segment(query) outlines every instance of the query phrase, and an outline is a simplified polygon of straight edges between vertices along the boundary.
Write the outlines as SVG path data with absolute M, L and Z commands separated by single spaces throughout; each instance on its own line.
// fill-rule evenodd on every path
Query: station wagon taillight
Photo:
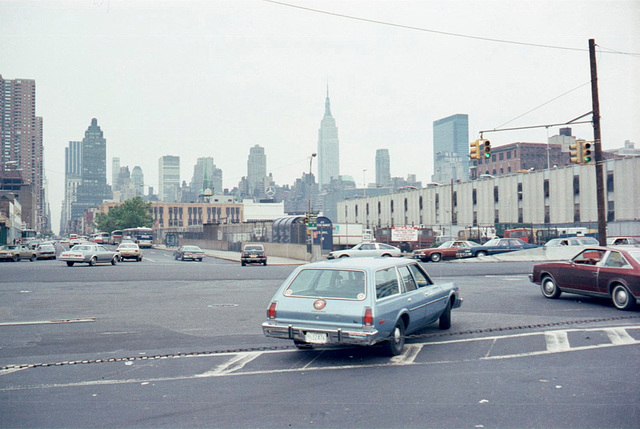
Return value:
M 275 319 L 276 317 L 276 302 L 272 302 L 269 307 L 267 311 L 267 315 L 268 319 Z
M 373 317 L 371 308 L 367 307 L 365 307 L 365 309 L 363 319 L 363 325 L 366 326 L 373 326 Z

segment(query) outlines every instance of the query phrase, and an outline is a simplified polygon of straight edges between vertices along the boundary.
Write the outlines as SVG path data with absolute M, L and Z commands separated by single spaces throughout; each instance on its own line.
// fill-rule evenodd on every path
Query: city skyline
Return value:
M 0 2 L 0 16 L 4 31 L 0 43 L 3 59 L 1 74 L 7 79 L 28 78 L 37 81 L 36 115 L 43 118 L 44 159 L 54 230 L 58 224 L 64 185 L 64 146 L 77 139 L 91 117 L 98 118 L 108 141 L 107 158 L 120 157 L 122 165 L 141 166 L 147 183 L 157 191 L 157 159 L 164 154 L 180 155 L 182 172 L 190 171 L 198 158 L 212 156 L 224 174 L 224 188 L 234 188 L 245 174 L 247 152 L 258 143 L 269 156 L 268 170 L 277 184 L 291 184 L 309 169 L 309 156 L 317 150 L 318 122 L 322 116 L 327 81 L 331 89 L 332 113 L 340 125 L 340 173 L 352 176 L 360 186 L 366 168 L 370 180 L 375 167 L 375 149 L 388 148 L 392 159 L 391 176 L 400 177 L 413 173 L 425 184 L 433 172 L 432 121 L 461 112 L 468 114 L 470 140 L 483 130 L 565 122 L 591 111 L 588 39 L 593 38 L 598 46 L 598 74 L 604 150 L 623 147 L 625 140 L 640 141 L 640 88 L 636 78 L 640 74 L 637 2 L 630 1 L 608 2 L 564 1 L 515 2 L 499 0 L 490 3 L 376 2 L 363 7 L 362 2 L 301 0 L 292 3 L 336 15 L 260 1 L 164 2 L 92 2 L 53 0 L 46 3 L 26 0 L 19 2 Z M 552 128 L 490 134 L 494 147 L 513 142 L 543 142 L 558 131 Z M 572 126 L 575 137 L 590 138 L 593 134 L 591 124 Z M 317 175 L 318 162 L 313 162 L 313 173 Z

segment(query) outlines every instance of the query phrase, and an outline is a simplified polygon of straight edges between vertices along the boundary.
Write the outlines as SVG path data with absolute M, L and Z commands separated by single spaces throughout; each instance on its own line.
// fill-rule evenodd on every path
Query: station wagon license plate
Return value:
M 319 344 L 323 344 L 327 343 L 328 338 L 326 333 L 311 332 L 307 332 L 305 335 L 305 341 L 308 343 Z

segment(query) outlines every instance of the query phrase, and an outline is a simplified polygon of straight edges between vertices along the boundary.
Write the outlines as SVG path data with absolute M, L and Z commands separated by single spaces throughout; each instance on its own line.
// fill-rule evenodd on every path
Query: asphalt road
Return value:
M 109 265 L 68 267 L 58 260 L 0 264 L 0 427 L 473 427 L 636 427 L 640 426 L 640 311 L 620 312 L 606 301 L 564 294 L 559 300 L 546 300 L 527 278 L 532 263 L 428 263 L 423 265 L 436 281 L 455 281 L 460 287 L 465 305 L 453 311 L 453 327 L 441 332 L 435 324 L 409 340 L 406 353 L 390 359 L 375 348 L 321 348 L 299 352 L 287 341 L 264 338 L 260 328 L 271 296 L 294 266 L 250 266 L 209 258 L 200 263 L 174 261 L 168 251 L 148 250 L 143 261 Z

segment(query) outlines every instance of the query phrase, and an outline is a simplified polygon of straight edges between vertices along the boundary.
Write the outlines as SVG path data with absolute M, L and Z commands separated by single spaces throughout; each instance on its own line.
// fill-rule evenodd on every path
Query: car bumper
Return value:
M 263 257 L 242 257 L 241 260 L 242 262 L 249 263 L 263 263 L 267 261 L 267 258 Z
M 118 256 L 122 259 L 136 259 L 140 257 L 140 254 L 138 253 L 124 253 L 120 252 L 120 256 Z
M 269 321 L 263 323 L 262 326 L 264 335 L 268 337 L 292 340 L 313 344 L 322 345 L 340 344 L 361 345 L 372 345 L 383 340 L 380 336 L 379 331 L 374 329 L 369 331 L 334 329 L 317 329 L 291 325 L 284 325 Z M 310 341 L 307 333 L 324 335 L 325 341 Z

